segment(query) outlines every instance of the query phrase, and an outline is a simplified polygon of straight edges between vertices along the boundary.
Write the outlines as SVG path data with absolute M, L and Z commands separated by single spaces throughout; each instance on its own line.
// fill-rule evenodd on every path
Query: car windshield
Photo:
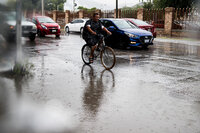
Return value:
M 132 21 L 137 25 L 141 26 L 144 25 L 149 25 L 149 24 L 141 20 L 135 19 L 131 19 L 131 21 Z
M 47 17 L 38 17 L 38 21 L 41 23 L 55 23 L 51 18 Z
M 6 20 L 9 21 L 16 21 L 16 12 L 8 12 L 4 14 L 6 16 Z M 22 19 L 24 22 L 25 19 L 22 15 Z
M 129 21 L 126 22 L 130 25 L 131 25 L 132 28 L 137 29 L 138 29 L 138 27 Z
M 114 24 L 120 29 L 132 29 L 133 27 L 124 20 L 113 20 Z

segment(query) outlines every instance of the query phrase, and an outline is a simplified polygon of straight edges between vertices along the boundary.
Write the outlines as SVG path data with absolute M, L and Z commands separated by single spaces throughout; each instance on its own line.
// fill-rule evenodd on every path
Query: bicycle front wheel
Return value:
M 89 45 L 85 44 L 82 48 L 81 52 L 83 52 L 81 54 L 83 62 L 88 65 L 90 64 L 89 58 L 91 51 L 91 47 Z
M 116 59 L 115 54 L 112 48 L 106 46 L 105 45 L 104 50 L 101 51 L 101 57 L 100 55 L 102 65 L 108 70 L 113 68 L 116 62 Z

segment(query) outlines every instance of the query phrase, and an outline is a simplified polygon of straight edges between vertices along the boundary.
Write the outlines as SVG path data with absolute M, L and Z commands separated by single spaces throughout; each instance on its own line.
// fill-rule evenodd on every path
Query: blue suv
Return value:
M 154 39 L 152 33 L 148 31 L 144 30 L 141 29 L 123 19 L 108 19 L 104 18 L 106 19 L 101 19 L 102 24 L 111 32 L 112 32 L 112 35 L 105 40 L 107 45 L 111 46 L 112 47 L 121 47 L 123 48 L 135 46 L 143 46 L 141 47 L 146 48 L 150 45 L 153 45 L 153 41 Z

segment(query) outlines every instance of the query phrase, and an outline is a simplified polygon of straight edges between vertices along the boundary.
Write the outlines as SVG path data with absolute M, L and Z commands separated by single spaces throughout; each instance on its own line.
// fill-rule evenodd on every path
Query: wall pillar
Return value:
M 65 24 L 69 23 L 70 21 L 70 12 L 71 11 L 67 10 L 65 12 Z
M 81 10 L 79 12 L 79 18 L 84 18 L 84 12 L 85 11 Z
M 169 7 L 165 8 L 165 20 L 164 27 L 164 31 L 166 35 L 171 36 L 172 34 L 173 19 L 173 14 L 174 8 L 172 7 Z
M 53 19 L 56 23 L 57 19 L 57 11 L 55 9 L 53 12 Z
M 144 10 L 145 9 L 142 8 L 138 9 L 137 14 L 137 19 L 142 20 L 144 19 Z

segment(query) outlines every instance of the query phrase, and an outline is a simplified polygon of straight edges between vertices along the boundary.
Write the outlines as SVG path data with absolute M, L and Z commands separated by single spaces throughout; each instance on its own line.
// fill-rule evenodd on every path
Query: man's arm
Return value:
M 112 33 L 111 32 L 106 29 L 108 28 L 103 27 L 103 29 L 107 34 L 112 35 Z
M 91 34 L 96 35 L 97 33 L 92 30 L 89 25 L 85 26 L 87 27 L 87 29 Z

